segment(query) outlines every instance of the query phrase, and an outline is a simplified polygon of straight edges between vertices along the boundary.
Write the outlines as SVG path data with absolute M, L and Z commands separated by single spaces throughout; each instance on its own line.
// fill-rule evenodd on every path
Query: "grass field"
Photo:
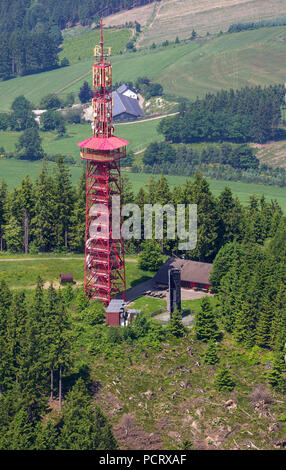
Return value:
M 89 137 L 92 135 L 90 124 L 83 124 L 79 125 L 67 125 L 66 134 L 60 138 L 56 132 L 40 132 L 43 148 L 46 153 L 51 155 L 58 154 L 69 155 L 79 159 L 79 149 L 76 143 Z M 141 122 L 126 124 L 115 124 L 115 134 L 130 142 L 130 150 L 134 152 L 142 150 L 151 142 L 163 140 L 163 136 L 157 133 L 157 128 L 159 121 L 159 119 Z M 6 131 L 0 131 L 0 146 L 3 146 L 6 152 L 13 152 L 15 149 L 15 145 L 19 138 L 20 134 L 19 132 Z
M 84 256 L 70 256 L 59 255 L 56 257 L 52 254 L 38 256 L 34 255 L 22 256 L 24 255 L 6 255 L 4 256 L 0 256 L 0 281 L 5 280 L 10 288 L 19 289 L 24 288 L 29 289 L 35 287 L 39 275 L 43 279 L 46 288 L 51 281 L 57 286 L 59 285 L 59 274 L 68 272 L 73 274 L 75 282 L 82 284 L 84 280 Z M 126 266 L 126 287 L 128 289 L 149 278 L 153 277 L 154 273 L 143 271 L 138 267 L 138 263 L 134 262 L 129 262 L 127 257 Z M 13 259 L 18 257 L 18 261 L 9 261 L 8 257 Z M 46 259 L 50 257 L 52 259 Z
M 128 80 L 134 81 L 139 76 L 145 75 L 161 83 L 164 87 L 165 93 L 175 96 L 193 99 L 208 92 L 215 92 L 223 88 L 240 88 L 247 85 L 251 86 L 258 85 L 263 86 L 285 82 L 286 70 L 285 55 L 286 27 L 274 27 L 232 34 L 226 34 L 208 41 L 194 42 L 139 52 L 123 54 L 112 58 L 114 82 Z M 58 93 L 62 96 L 70 92 L 77 94 L 84 80 L 91 81 L 92 56 L 90 61 L 82 62 L 66 67 L 44 73 L 17 78 L 0 83 L 0 110 L 8 110 L 16 96 L 23 94 L 37 105 L 43 95 L 52 92 Z
M 61 48 L 62 49 L 59 55 L 60 60 L 65 57 L 69 60 L 71 65 L 80 61 L 85 61 L 91 59 L 93 56 L 93 52 L 95 45 L 99 44 L 100 40 L 100 29 L 92 31 L 74 36 L 65 38 Z M 125 50 L 126 44 L 131 37 L 132 33 L 130 29 L 122 29 L 118 30 L 104 30 L 104 41 L 108 46 L 112 48 L 112 54 L 116 55 Z
M 273 18 L 286 15 L 286 5 L 284 0 L 188 0 L 161 0 L 157 7 L 154 17 L 148 28 L 145 29 L 140 44 L 144 45 L 149 45 L 153 43 L 160 43 L 165 40 L 174 40 L 177 35 L 181 38 L 189 38 L 193 28 L 200 34 L 213 33 L 217 33 L 220 31 L 227 31 L 230 24 L 242 22 L 256 21 Z
M 226 186 L 230 187 L 234 195 L 238 197 L 243 204 L 246 204 L 252 194 L 264 195 L 267 201 L 276 199 L 286 214 L 286 195 L 285 188 L 280 188 L 273 186 L 267 186 L 256 184 L 250 184 L 238 182 L 208 179 L 212 192 L 217 196 Z M 42 162 L 32 162 L 9 159 L 0 159 L 0 182 L 3 178 L 7 183 L 10 190 L 19 185 L 23 179 L 25 175 L 29 174 L 34 181 L 41 169 Z M 122 172 L 129 177 L 135 193 L 143 186 L 147 184 L 150 178 L 150 174 L 138 173 L 131 173 L 127 171 Z M 167 175 L 166 177 L 171 187 L 183 184 L 187 178 L 183 176 L 173 176 Z M 70 166 L 73 185 L 76 184 L 83 170 L 83 166 L 75 166 Z M 52 172 L 55 167 L 55 163 L 47 163 Z

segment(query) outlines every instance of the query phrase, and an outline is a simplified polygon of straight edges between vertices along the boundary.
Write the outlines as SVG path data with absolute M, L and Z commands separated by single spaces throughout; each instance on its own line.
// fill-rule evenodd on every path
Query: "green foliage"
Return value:
M 51 110 L 49 110 L 42 114 L 41 118 L 41 122 L 42 130 L 45 131 L 57 130 L 58 132 L 63 133 L 65 132 L 64 119 L 62 115 L 57 111 Z
M 215 388 L 223 392 L 228 392 L 233 390 L 235 386 L 235 384 L 228 369 L 224 364 L 218 371 L 216 375 L 215 374 L 214 384 Z
M 48 110 L 60 108 L 62 104 L 62 103 L 59 97 L 55 94 L 50 93 L 42 98 L 40 102 L 40 108 L 43 109 L 48 109 Z
M 214 365 L 219 362 L 219 357 L 218 357 L 216 345 L 214 341 L 212 340 L 210 341 L 209 341 L 207 349 L 204 355 L 204 363 L 210 365 Z
M 152 82 L 149 78 L 144 76 L 145 77 L 138 77 L 138 78 L 135 84 L 136 89 L 148 100 L 152 97 L 158 96 L 162 96 L 163 92 L 163 88 L 161 84 Z
M 89 300 L 85 293 L 83 289 L 81 289 L 78 294 L 75 301 L 77 312 L 79 314 L 88 307 L 89 304 Z
M 195 331 L 197 339 L 207 342 L 211 339 L 215 340 L 220 339 L 221 333 L 219 332 L 214 313 L 211 305 L 209 299 L 206 297 L 202 299 L 200 311 L 196 314 L 195 321 Z
M 104 307 L 102 303 L 98 301 L 94 301 L 89 304 L 88 308 L 84 309 L 81 313 L 81 317 L 85 323 L 86 323 L 90 325 L 96 325 L 103 324 L 105 321 L 105 311 Z
M 16 143 L 17 156 L 22 159 L 33 160 L 38 160 L 42 158 L 44 154 L 41 144 L 41 139 L 37 128 L 33 127 L 32 128 L 26 129 L 23 133 L 19 138 L 17 145 Z
M 69 282 L 64 288 L 62 291 L 62 297 L 67 307 L 69 307 L 74 298 L 74 292 L 71 284 Z
M 81 102 L 82 103 L 86 103 L 90 101 L 93 96 L 93 93 L 87 81 L 85 81 L 80 89 L 78 96 Z
M 187 331 L 183 324 L 182 320 L 182 316 L 181 312 L 177 311 L 175 311 L 171 316 L 171 317 L 168 323 L 168 328 L 171 334 L 176 337 L 178 338 L 183 336 L 186 332 Z
M 11 108 L 12 112 L 9 117 L 9 121 L 11 129 L 18 131 L 29 129 L 37 126 L 32 111 L 32 105 L 23 95 L 19 95 L 21 96 L 16 97 L 12 103 Z
M 241 143 L 252 141 L 263 143 L 275 136 L 277 128 L 280 123 L 280 107 L 283 96 L 283 89 L 281 85 L 264 89 L 260 87 L 252 88 L 245 88 L 235 92 L 232 90 L 219 92 L 215 95 L 207 95 L 204 99 L 200 99 L 188 105 L 184 114 L 166 118 L 161 121 L 159 130 L 165 136 L 165 140 L 178 143 L 207 142 L 205 141 L 216 142 L 223 140 Z M 233 165 L 237 165 L 242 168 L 249 167 L 257 167 L 259 162 L 254 160 L 252 150 L 242 146 L 235 151 Z
M 111 428 L 105 417 L 98 407 L 93 408 L 90 396 L 82 379 L 79 379 L 67 396 L 63 409 L 62 424 L 57 448 L 64 450 L 94 450 L 98 449 L 103 450 L 111 450 L 116 449 L 117 445 L 116 441 L 112 433 Z
M 12 216 L 9 221 L 10 222 L 6 224 L 3 229 L 3 235 L 5 239 L 7 248 L 11 253 L 16 253 L 21 251 L 23 247 L 22 238 L 22 228 L 19 224 L 17 220 L 14 216 Z
M 140 269 L 144 270 L 155 271 L 160 267 L 163 262 L 163 258 L 161 254 L 160 245 L 156 242 L 152 240 L 147 240 L 143 242 L 143 248 L 139 256 L 139 265 Z
M 265 377 L 268 381 L 272 388 L 273 388 L 279 392 L 285 394 L 286 392 L 286 380 L 282 373 L 285 369 L 285 363 L 283 359 L 279 356 L 277 355 L 274 360 L 272 366 L 272 367 L 269 371 L 265 373 Z

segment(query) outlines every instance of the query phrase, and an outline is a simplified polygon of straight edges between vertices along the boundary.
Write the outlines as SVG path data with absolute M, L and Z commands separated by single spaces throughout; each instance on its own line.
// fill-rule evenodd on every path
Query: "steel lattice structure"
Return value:
M 90 298 L 102 300 L 107 306 L 112 298 L 120 297 L 126 300 L 125 266 L 124 259 L 124 243 L 121 233 L 122 219 L 120 202 L 115 211 L 112 202 L 113 195 L 121 198 L 121 185 L 120 160 L 126 156 L 126 147 L 129 143 L 122 139 L 114 136 L 114 129 L 112 121 L 112 68 L 109 57 L 110 49 L 105 54 L 103 42 L 102 25 L 101 20 L 101 39 L 100 46 L 96 46 L 94 51 L 95 61 L 93 68 L 93 97 L 92 101 L 93 111 L 92 137 L 78 143 L 81 150 L 81 158 L 87 161 L 86 184 L 86 222 L 85 245 L 85 292 Z M 118 218 L 120 230 L 118 235 L 114 236 L 112 220 L 114 215 Z

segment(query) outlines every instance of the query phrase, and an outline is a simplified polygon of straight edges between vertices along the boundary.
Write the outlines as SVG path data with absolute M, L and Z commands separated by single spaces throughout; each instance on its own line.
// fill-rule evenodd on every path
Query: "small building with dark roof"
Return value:
M 139 104 L 137 97 L 136 91 L 125 85 L 123 85 L 112 93 L 113 105 L 113 116 L 114 120 L 125 120 L 136 119 L 144 114 Z
M 210 280 L 210 273 L 213 265 L 210 263 L 206 263 L 190 260 L 186 260 L 175 257 L 171 257 L 163 264 L 156 274 L 153 279 L 157 285 L 168 286 L 168 272 L 170 268 L 180 269 L 181 273 L 181 287 L 187 288 L 210 289 L 211 285 Z
M 106 322 L 108 325 L 119 326 L 121 323 L 121 319 L 123 319 L 124 318 L 125 308 L 126 305 L 123 299 L 112 299 L 106 309 Z

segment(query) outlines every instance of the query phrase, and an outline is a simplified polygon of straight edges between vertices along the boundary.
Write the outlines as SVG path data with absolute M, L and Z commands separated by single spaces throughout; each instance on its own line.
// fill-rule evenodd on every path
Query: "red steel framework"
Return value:
M 122 221 L 121 204 L 116 208 L 117 213 L 112 213 L 112 197 L 117 196 L 121 199 L 121 183 L 120 160 L 126 156 L 126 147 L 130 142 L 114 136 L 114 129 L 112 121 L 112 67 L 110 61 L 110 48 L 105 52 L 103 43 L 102 20 L 101 21 L 101 39 L 100 46 L 96 46 L 94 51 L 95 61 L 93 68 L 93 97 L 92 101 L 93 111 L 93 136 L 77 144 L 81 150 L 81 158 L 87 161 L 86 184 L 86 222 L 85 245 L 85 292 L 91 299 L 98 299 L 108 305 L 111 299 L 118 297 L 126 300 L 125 264 L 124 259 L 124 243 L 121 233 Z M 120 232 L 117 238 L 113 238 L 112 227 L 112 214 L 119 219 Z

